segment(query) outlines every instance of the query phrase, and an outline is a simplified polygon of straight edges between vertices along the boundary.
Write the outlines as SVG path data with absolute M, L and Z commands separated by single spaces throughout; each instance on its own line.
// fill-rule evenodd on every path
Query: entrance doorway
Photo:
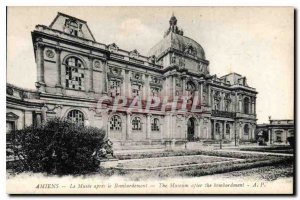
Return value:
M 195 119 L 192 117 L 188 120 L 187 125 L 187 140 L 190 141 L 194 141 L 195 139 Z

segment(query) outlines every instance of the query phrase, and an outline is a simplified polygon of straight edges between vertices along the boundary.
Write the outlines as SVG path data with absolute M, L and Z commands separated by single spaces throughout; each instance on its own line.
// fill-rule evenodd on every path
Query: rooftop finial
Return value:
M 177 20 L 174 14 L 174 12 L 172 12 L 172 15 L 169 21 L 170 25 L 171 26 L 175 26 L 177 24 Z
M 172 32 L 176 34 L 183 35 L 183 31 L 182 29 L 180 30 L 177 25 L 177 20 L 174 14 L 174 12 L 172 12 L 172 15 L 169 21 L 170 26 L 166 32 L 165 33 L 164 37 L 167 37 L 165 36 L 169 35 L 170 32 Z

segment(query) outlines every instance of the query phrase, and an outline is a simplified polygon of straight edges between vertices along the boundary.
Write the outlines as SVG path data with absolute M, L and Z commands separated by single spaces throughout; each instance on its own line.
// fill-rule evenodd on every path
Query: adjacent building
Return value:
M 108 138 L 116 142 L 143 142 L 160 143 L 167 140 L 218 140 L 222 139 L 232 141 L 236 139 L 246 141 L 255 140 L 256 116 L 256 99 L 257 91 L 248 85 L 246 77 L 236 73 L 232 73 L 219 77 L 210 74 L 209 61 L 206 57 L 203 47 L 194 40 L 184 35 L 184 31 L 177 26 L 177 18 L 173 15 L 169 21 L 169 26 L 159 42 L 149 50 L 148 55 L 142 55 L 135 49 L 129 50 L 123 50 L 116 44 L 103 44 L 96 41 L 86 21 L 59 12 L 56 17 L 49 26 L 37 25 L 31 34 L 37 70 L 36 90 L 23 89 L 7 83 L 7 132 L 13 129 L 21 129 L 25 126 L 33 124 L 39 125 L 51 117 L 65 117 L 82 124 L 106 129 Z M 197 97 L 201 101 L 196 112 L 189 110 L 183 112 L 169 109 L 162 111 L 158 106 L 147 112 L 137 110 L 131 111 L 121 108 L 115 111 L 97 112 L 97 102 L 104 97 L 109 97 L 113 99 L 119 96 L 124 96 L 130 102 L 136 97 L 140 98 L 143 105 L 148 102 L 148 96 L 155 96 L 161 99 L 167 96 L 169 103 L 182 96 Z M 110 109 L 113 105 L 113 101 L 106 101 L 104 106 Z
M 269 144 L 288 144 L 288 138 L 290 137 L 294 137 L 294 120 L 284 119 L 277 120 L 269 118 L 269 122 L 267 125 L 266 123 L 257 125 L 256 136 L 257 138 L 261 137 L 264 141 L 265 142 Z

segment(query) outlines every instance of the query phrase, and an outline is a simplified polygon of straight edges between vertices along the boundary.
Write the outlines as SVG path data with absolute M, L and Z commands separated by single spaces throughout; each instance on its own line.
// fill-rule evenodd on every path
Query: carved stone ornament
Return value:
M 198 66 L 198 71 L 202 73 L 203 71 L 204 73 L 204 65 L 200 62 Z
M 47 50 L 46 51 L 46 56 L 49 58 L 53 58 L 55 55 L 54 51 L 49 49 Z
M 155 63 L 156 62 L 156 58 L 155 55 L 152 55 L 152 56 L 148 58 L 148 61 L 151 63 Z
M 139 57 L 139 53 L 136 49 L 132 51 L 129 53 L 129 55 L 130 57 L 137 58 Z
M 6 93 L 9 95 L 13 95 L 13 89 L 11 87 L 7 87 L 6 89 Z
M 109 51 L 113 52 L 117 52 L 119 48 L 115 43 L 113 43 L 108 46 Z
M 94 62 L 94 67 L 96 68 L 100 68 L 101 66 L 101 62 L 97 60 Z

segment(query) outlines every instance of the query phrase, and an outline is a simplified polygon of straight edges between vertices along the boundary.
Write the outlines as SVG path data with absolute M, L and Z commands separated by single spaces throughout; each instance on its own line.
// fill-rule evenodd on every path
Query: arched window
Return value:
M 77 23 L 76 21 L 68 19 L 66 19 L 65 24 L 66 29 L 67 27 L 67 32 L 72 35 L 77 36 L 79 35 L 79 31 L 81 30 L 82 25 Z
M 84 90 L 84 67 L 82 62 L 79 58 L 75 57 L 71 57 L 66 60 L 66 88 L 69 88 L 77 90 Z
M 249 114 L 250 113 L 249 102 L 249 98 L 244 98 L 244 112 L 245 114 Z
M 220 134 L 221 132 L 221 128 L 219 123 L 216 123 L 216 134 Z
M 214 95 L 214 110 L 220 110 L 220 106 L 221 98 L 220 92 L 216 91 Z
M 230 134 L 230 125 L 228 124 L 226 124 L 226 134 Z
M 141 119 L 138 117 L 134 117 L 132 120 L 132 130 L 142 130 L 141 125 Z
M 186 90 L 188 93 L 188 95 L 193 95 L 195 90 L 196 90 L 196 87 L 194 83 L 190 81 L 188 82 L 187 82 L 186 86 Z
M 154 118 L 152 121 L 151 126 L 151 130 L 154 131 L 159 131 L 160 130 L 159 125 L 159 119 L 158 118 Z
M 154 96 L 158 97 L 160 93 L 160 88 L 155 87 L 151 87 L 151 95 Z
M 67 118 L 69 119 L 73 122 L 78 123 L 76 124 L 84 125 L 84 115 L 81 111 L 77 110 L 72 110 L 68 113 Z
M 244 134 L 247 135 L 249 134 L 249 125 L 247 123 L 244 127 Z
M 225 107 L 225 111 L 229 111 L 231 102 L 230 94 L 226 94 L 224 99 Z
M 120 116 L 116 115 L 113 115 L 110 120 L 109 124 L 110 128 L 110 130 L 115 131 L 121 131 L 122 128 L 122 124 Z

